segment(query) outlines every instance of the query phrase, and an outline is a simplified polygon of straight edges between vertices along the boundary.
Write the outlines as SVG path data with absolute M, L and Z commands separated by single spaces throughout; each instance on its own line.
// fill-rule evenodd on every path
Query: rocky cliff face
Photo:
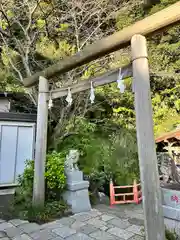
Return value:
M 172 183 L 179 183 L 180 185 L 180 169 L 175 163 L 174 159 L 167 154 L 169 153 L 158 153 L 157 155 L 158 163 L 159 175 L 162 177 L 161 184 Z

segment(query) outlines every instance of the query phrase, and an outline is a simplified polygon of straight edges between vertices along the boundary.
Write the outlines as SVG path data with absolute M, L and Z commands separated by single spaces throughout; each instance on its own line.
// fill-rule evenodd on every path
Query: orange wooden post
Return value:
M 111 179 L 110 184 L 110 206 L 113 206 L 115 203 L 115 193 L 113 183 Z
M 134 198 L 134 202 L 138 204 L 139 203 L 138 196 L 138 187 L 136 181 L 137 180 L 134 180 L 133 187 Z

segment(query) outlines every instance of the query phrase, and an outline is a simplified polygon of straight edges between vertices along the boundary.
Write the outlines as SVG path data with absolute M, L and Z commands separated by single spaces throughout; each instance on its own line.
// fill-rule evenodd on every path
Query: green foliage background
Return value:
M 34 172 L 34 160 L 27 160 L 25 169 L 23 174 L 19 176 L 18 182 L 20 186 L 16 189 L 16 193 L 11 207 L 9 213 L 3 216 L 7 219 L 17 218 L 26 219 L 24 220 L 34 221 L 38 223 L 42 223 L 47 222 L 60 217 L 63 215 L 67 208 L 66 204 L 62 198 L 62 194 L 66 186 L 66 177 L 64 171 L 64 163 L 65 157 L 62 153 L 58 153 L 54 151 L 52 153 L 47 155 L 45 175 L 46 190 L 45 191 L 46 200 L 44 206 L 32 206 L 32 200 Z

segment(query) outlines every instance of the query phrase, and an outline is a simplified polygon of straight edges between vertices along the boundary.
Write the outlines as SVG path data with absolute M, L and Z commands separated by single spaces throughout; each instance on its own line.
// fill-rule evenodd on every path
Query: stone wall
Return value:
M 180 191 L 172 190 L 173 189 L 162 188 L 162 199 L 163 207 L 164 217 L 165 217 L 176 220 L 180 221 Z

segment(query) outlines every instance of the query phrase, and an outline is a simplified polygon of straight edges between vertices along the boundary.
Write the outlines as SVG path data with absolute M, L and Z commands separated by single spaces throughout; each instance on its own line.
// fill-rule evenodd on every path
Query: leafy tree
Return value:
M 179 82 L 180 78 L 175 76 L 175 74 L 179 72 L 180 67 L 179 56 L 180 52 L 179 29 L 179 24 L 169 29 L 167 29 L 160 33 L 155 34 L 148 38 L 148 52 L 149 56 L 150 70 L 154 72 L 159 72 L 170 73 L 174 74 L 174 77 L 166 77 L 166 73 L 163 77 L 151 77 L 152 100 L 154 113 L 155 134 L 158 135 L 171 130 L 175 128 L 179 123 L 179 90 Z M 169 1 L 165 0 L 161 0 L 160 4 L 157 4 L 150 9 L 143 9 L 143 6 L 140 4 L 136 4 L 119 12 L 117 19 L 117 28 L 120 29 L 131 24 L 168 6 L 178 1 L 175 0 Z M 129 49 L 125 49 L 122 53 L 126 56 L 129 52 Z M 122 115 L 126 116 L 126 108 Z

